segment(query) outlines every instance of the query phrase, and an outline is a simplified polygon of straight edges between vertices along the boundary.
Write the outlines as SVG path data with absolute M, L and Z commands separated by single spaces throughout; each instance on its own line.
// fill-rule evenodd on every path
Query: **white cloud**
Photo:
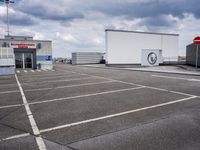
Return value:
M 60 36 L 60 32 L 56 32 L 56 37 L 59 38 Z
M 102 39 L 97 37 L 96 39 L 95 37 L 93 41 L 98 45 L 102 44 L 103 42 L 103 40 Z
M 72 43 L 76 43 L 77 41 L 75 37 L 70 34 L 66 34 L 68 35 L 64 35 L 61 37 L 64 41 Z
M 56 0 L 58 1 L 47 0 L 43 3 L 39 0 L 22 0 L 10 6 L 10 13 L 12 14 L 11 21 L 11 34 L 16 35 L 25 35 L 32 36 L 36 39 L 45 39 L 53 41 L 53 56 L 70 56 L 71 52 L 76 51 L 105 51 L 105 28 L 144 31 L 148 31 L 172 33 L 176 33 L 180 34 L 180 55 L 185 55 L 185 46 L 191 43 L 193 38 L 194 37 L 199 34 L 200 28 L 199 24 L 200 20 L 198 17 L 200 13 L 197 11 L 200 6 L 196 5 L 197 0 L 192 1 L 192 6 L 197 6 L 191 9 L 191 6 L 187 5 L 189 1 L 183 0 L 172 0 L 166 1 L 162 0 L 158 1 L 154 0 L 100 0 L 102 1 L 92 0 L 77 1 L 71 0 Z M 1 19 L 0 22 L 0 35 L 2 38 L 6 29 L 5 20 Z M 6 11 L 4 6 L 0 6 L 0 17 L 6 18 Z M 186 5 L 175 5 L 178 4 L 185 4 Z
M 180 45 L 179 43 L 180 47 L 180 55 L 185 55 L 186 46 L 189 44 L 190 44 L 194 41 L 193 40 L 195 37 L 200 35 L 200 28 L 199 23 L 200 25 L 200 19 L 195 18 L 193 14 L 185 14 L 185 17 L 184 18 L 179 20 L 179 27 L 178 31 L 180 34 Z
M 6 8 L 4 6 L 0 6 L 0 16 L 5 16 L 6 14 Z
M 45 40 L 46 39 L 44 34 L 39 32 L 35 32 L 33 38 L 36 40 Z

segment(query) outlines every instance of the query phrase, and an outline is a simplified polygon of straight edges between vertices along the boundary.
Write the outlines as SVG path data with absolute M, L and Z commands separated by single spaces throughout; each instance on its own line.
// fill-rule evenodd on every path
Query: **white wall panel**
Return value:
M 178 61 L 178 48 L 179 50 L 178 43 L 179 43 L 178 40 L 178 36 L 175 36 L 163 35 L 163 41 L 162 45 L 163 53 L 164 61 Z
M 108 64 L 141 64 L 141 57 L 142 49 L 162 49 L 164 57 L 169 57 L 178 58 L 178 36 L 172 35 L 155 34 L 136 32 L 127 32 L 111 30 L 112 31 L 107 30 L 109 31 L 106 31 L 106 46 L 107 52 L 106 56 L 108 58 L 106 59 Z

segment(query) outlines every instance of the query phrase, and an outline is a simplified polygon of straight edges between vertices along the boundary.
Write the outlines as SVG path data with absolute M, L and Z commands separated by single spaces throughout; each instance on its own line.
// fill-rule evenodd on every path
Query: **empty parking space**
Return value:
M 31 83 L 27 84 L 23 84 L 22 86 L 25 91 L 31 90 L 34 91 L 35 89 L 39 89 L 43 90 L 48 89 L 57 88 L 62 87 L 60 88 L 67 86 L 72 86 L 85 84 L 94 83 L 107 81 L 107 80 L 99 78 L 95 78 L 89 77 L 85 78 L 86 77 L 82 78 L 75 78 L 72 80 L 69 79 L 63 80 L 59 82 L 52 82 L 38 83 L 37 81 L 37 84 Z
M 164 88 L 175 91 L 180 91 L 185 93 L 189 93 L 191 94 L 200 96 L 200 91 L 199 93 L 200 85 L 200 78 L 195 76 L 185 76 L 187 77 L 177 75 L 173 75 L 169 76 L 165 75 L 157 75 L 153 74 L 151 75 L 152 80 L 156 83 L 152 83 L 151 82 L 152 86 L 156 86 L 160 88 Z M 158 84 L 158 80 L 161 83 L 159 84 Z M 156 80 L 157 82 L 155 82 Z
M 66 73 L 61 75 L 54 74 L 50 76 L 45 75 L 39 76 L 28 76 L 24 78 L 23 76 L 21 81 L 20 79 L 20 81 L 24 84 L 25 83 L 37 82 L 41 82 L 41 81 L 43 82 L 53 80 L 53 81 L 58 80 L 63 80 L 67 78 L 69 79 L 75 77 L 73 78 L 78 77 L 76 78 L 80 77 L 78 78 L 82 77 L 86 77 L 85 75 L 75 74 L 73 73 L 67 74 Z
M 105 92 L 110 91 L 116 90 L 127 89 L 137 87 L 135 86 L 130 85 L 114 82 L 101 82 L 103 83 L 94 84 L 90 84 L 83 86 L 74 86 L 70 87 L 53 89 L 46 91 L 29 91 L 25 92 L 27 99 L 30 102 L 40 101 L 44 100 L 48 100 L 64 98 L 76 96 L 90 94 Z
M 95 121 L 67 127 L 42 133 L 42 135 L 50 140 L 60 142 L 65 145 L 67 144 L 74 143 L 74 145 L 81 143 L 81 141 L 85 140 L 92 141 L 93 138 L 105 135 L 113 136 L 113 133 L 133 128 L 133 130 L 138 127 L 146 125 L 153 124 L 164 119 L 169 118 L 169 119 L 174 116 L 181 116 L 184 120 L 184 122 L 179 122 L 180 124 L 184 123 L 188 120 L 189 122 L 187 126 L 187 128 L 191 126 L 191 128 L 195 128 L 199 131 L 198 125 L 199 123 L 199 113 L 198 111 L 200 102 L 196 99 L 194 99 L 189 102 L 184 102 L 180 104 L 178 103 L 173 105 L 169 105 L 164 107 L 159 107 L 155 109 L 150 109 L 127 114 L 122 116 L 113 117 Z M 124 147 L 122 148 L 126 150 L 126 138 L 127 134 L 119 139 Z M 103 145 L 102 142 L 106 142 L 106 144 L 111 144 L 112 147 L 112 140 L 107 140 L 106 138 L 98 143 Z M 157 134 L 153 134 L 146 137 L 145 138 L 146 141 L 151 136 L 156 138 Z M 96 143 L 91 142 L 92 148 L 96 150 Z M 151 144 L 152 143 L 145 143 L 141 145 L 142 141 L 140 141 L 139 146 Z M 173 132 L 174 129 L 169 127 L 167 131 Z M 180 136 L 178 133 L 177 139 L 183 142 Z M 140 140 L 141 137 L 139 136 L 133 140 Z M 183 118 L 186 116 L 191 117 L 189 121 L 188 118 Z M 184 132 L 185 128 L 181 128 L 181 131 Z M 142 135 L 144 131 L 137 133 Z M 174 126 L 179 127 L 177 122 Z M 156 149 L 156 147 L 152 147 L 152 149 Z M 166 138 L 169 138 L 166 133 Z M 191 134 L 187 132 L 188 136 Z M 133 144 L 132 142 L 128 144 Z M 104 149 L 101 146 L 100 148 Z M 192 108 L 196 107 L 196 109 Z M 77 148 L 79 147 L 74 147 Z M 109 147 L 105 148 L 106 149 Z
M 17 138 L 10 140 L 1 141 L 0 148 L 3 150 L 15 150 L 13 149 L 22 150 L 37 150 L 38 148 L 37 144 L 35 140 L 34 136 L 27 136 L 25 137 Z
M 25 133 L 32 133 L 31 127 L 27 116 L 24 108 L 22 107 L 18 107 L 16 108 L 8 108 L 0 109 L 1 115 L 0 121 L 0 125 L 4 126 L 9 129 L 7 130 L 1 130 L 0 134 L 3 136 L 5 136 L 5 133 L 9 133 L 9 135 L 14 136 L 16 135 L 16 133 L 20 132 L 20 134 Z M 16 130 L 16 132 L 11 132 L 10 133 L 11 128 L 12 130 Z
M 200 96 L 199 91 L 200 85 L 199 81 L 200 77 L 195 75 L 190 75 L 172 74 L 156 73 L 150 72 L 130 71 L 116 69 L 116 70 L 111 69 L 107 68 L 98 68 L 84 67 L 80 67 L 72 68 L 74 67 L 69 67 L 68 69 L 73 71 L 85 73 L 85 74 L 96 75 L 104 77 L 109 78 L 120 80 L 127 82 L 145 85 L 164 89 L 182 92 Z M 163 76 L 172 77 L 175 79 L 169 78 L 163 78 L 153 77 L 152 75 Z M 192 80 L 190 81 L 177 79 L 175 78 L 195 79 L 198 81 Z M 60 66 L 58 66 L 62 71 L 63 67 L 61 64 Z
M 197 110 L 193 112 L 177 113 L 173 112 L 173 115 L 165 116 L 161 119 L 155 120 L 157 119 L 154 115 L 154 119 L 149 121 L 150 115 L 146 113 L 142 115 L 137 114 L 131 115 L 128 119 L 124 121 L 124 118 L 120 118 L 125 122 L 125 121 L 130 123 L 132 120 L 132 125 L 126 126 L 124 122 L 122 127 L 119 131 L 114 130 L 115 126 L 109 130 L 113 130 L 113 132 L 102 134 L 101 135 L 102 131 L 96 132 L 95 128 L 91 133 L 96 137 L 90 138 L 91 136 L 86 135 L 82 138 L 80 132 L 84 132 L 89 128 L 82 128 L 82 130 L 79 129 L 79 133 L 76 134 L 76 139 L 68 138 L 61 138 L 64 144 L 65 143 L 72 141 L 75 143 L 69 145 L 75 149 L 88 150 L 94 150 L 111 149 L 120 150 L 124 149 L 129 150 L 136 149 L 140 149 L 144 150 L 149 149 L 155 150 L 156 149 L 162 150 L 171 149 L 176 149 L 180 150 L 189 149 L 197 149 L 200 145 L 200 140 L 199 138 L 200 134 L 199 121 L 198 123 L 199 111 Z M 75 129 L 61 130 L 61 132 L 70 132 L 70 130 L 74 133 L 77 130 Z M 51 138 L 60 134 L 55 134 L 49 133 Z M 142 125 L 142 119 L 146 119 L 150 122 L 144 122 Z M 110 127 L 106 121 L 105 123 L 105 127 Z M 72 140 L 76 140 L 79 139 L 77 143 Z M 96 125 L 88 125 L 92 127 Z M 84 138 L 88 136 L 88 139 Z M 157 112 L 154 111 L 155 115 Z M 168 113 L 167 111 L 164 113 Z M 123 128 L 127 127 L 127 129 Z M 145 117 L 148 116 L 148 118 Z M 134 128 L 131 127 L 134 126 Z
M 106 94 L 101 94 L 92 96 L 88 96 L 71 99 L 61 100 L 63 101 L 57 101 L 41 104 L 31 105 L 31 109 L 34 115 L 40 129 L 43 129 L 57 126 L 72 123 L 90 119 L 97 118 L 103 116 L 114 114 L 127 111 L 154 105 L 171 101 L 178 99 L 186 98 L 186 96 L 174 94 L 169 92 L 162 92 L 154 90 L 148 89 L 134 88 L 124 91 L 113 92 Z
M 13 105 L 14 105 L 22 103 L 21 101 L 21 97 L 18 86 L 17 86 L 15 78 L 12 76 L 3 76 L 1 77 L 0 78 L 0 109 L 2 106 Z
M 10 91 L 8 91 L 4 93 L 0 93 L 0 108 L 4 106 L 12 105 L 21 104 L 22 103 L 21 98 L 20 92 L 19 91 L 13 92 L 15 93 L 10 93 Z
M 0 85 L 3 86 L 7 85 L 8 84 L 15 84 L 16 82 L 15 78 L 13 76 L 9 75 L 7 76 L 1 76 L 0 81 Z
M 7 84 L 9 85 L 1 85 L 0 90 L 0 94 L 5 93 L 12 93 L 13 91 L 18 92 L 19 92 L 19 90 L 17 84 L 9 84 L 11 85 Z
M 200 135 L 194 131 L 200 131 L 199 108 L 200 110 L 199 86 L 198 77 L 194 77 L 182 75 L 173 76 L 173 75 L 145 73 L 140 72 L 99 68 L 94 68 L 63 65 L 57 65 L 54 71 L 33 71 L 18 73 L 16 77 L 0 77 L 0 82 L 1 86 L 0 91 L 0 149 L 13 149 L 9 144 L 10 142 L 19 149 L 67 149 L 65 150 L 74 149 L 106 149 L 133 149 L 133 144 L 138 149 L 185 149 L 179 143 L 186 142 L 189 147 L 197 147 L 200 139 Z M 179 130 L 178 126 L 179 121 L 181 125 Z M 18 146 L 23 143 L 25 146 Z
M 17 91 L 18 89 L 18 88 L 15 78 L 12 76 L 7 76 L 9 77 L 3 76 L 1 77 L 0 78 L 0 94 L 3 93 L 11 91 Z

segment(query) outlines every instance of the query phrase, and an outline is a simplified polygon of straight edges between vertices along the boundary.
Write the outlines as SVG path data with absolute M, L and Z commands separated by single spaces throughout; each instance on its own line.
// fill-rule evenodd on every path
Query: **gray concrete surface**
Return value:
M 37 126 L 40 130 L 40 134 L 48 150 L 95 150 L 130 150 L 134 149 L 139 150 L 144 150 L 148 149 L 153 150 L 198 150 L 200 146 L 200 85 L 200 76 L 163 73 L 134 71 L 100 68 L 95 68 L 87 66 L 80 66 L 62 65 L 56 64 L 55 71 L 27 72 L 16 73 L 24 92 Z M 2 76 L 0 80 L 0 149 L 5 150 L 9 150 L 14 149 L 18 150 L 39 149 L 36 139 L 39 135 L 34 135 L 23 102 L 16 80 L 14 76 Z
M 173 74 L 178 74 L 191 75 L 195 75 L 199 76 L 200 74 L 200 68 L 195 68 L 194 66 L 182 65 L 164 65 L 158 66 L 146 67 L 139 65 L 117 65 L 105 66 L 105 64 L 92 64 L 88 65 L 79 65 L 81 68 L 81 66 L 86 67 L 100 68 L 113 69 L 126 70 L 133 71 L 150 72 L 162 73 Z

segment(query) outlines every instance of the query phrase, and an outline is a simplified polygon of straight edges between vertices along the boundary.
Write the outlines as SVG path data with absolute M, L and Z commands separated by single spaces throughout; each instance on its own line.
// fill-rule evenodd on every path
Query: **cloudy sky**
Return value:
M 180 51 L 180 55 L 185 55 L 185 46 L 191 43 L 193 38 L 198 35 L 200 35 L 200 7 L 199 0 L 15 0 L 15 3 L 10 5 L 10 10 L 11 35 L 25 35 L 32 36 L 36 39 L 47 39 L 53 41 L 53 53 L 54 57 L 62 56 L 69 57 L 73 51 L 105 51 L 105 29 L 117 29 L 141 31 L 172 33 L 176 33 L 180 34 L 179 43 Z M 6 29 L 6 10 L 4 5 L 0 3 L 0 38 L 4 37 Z

